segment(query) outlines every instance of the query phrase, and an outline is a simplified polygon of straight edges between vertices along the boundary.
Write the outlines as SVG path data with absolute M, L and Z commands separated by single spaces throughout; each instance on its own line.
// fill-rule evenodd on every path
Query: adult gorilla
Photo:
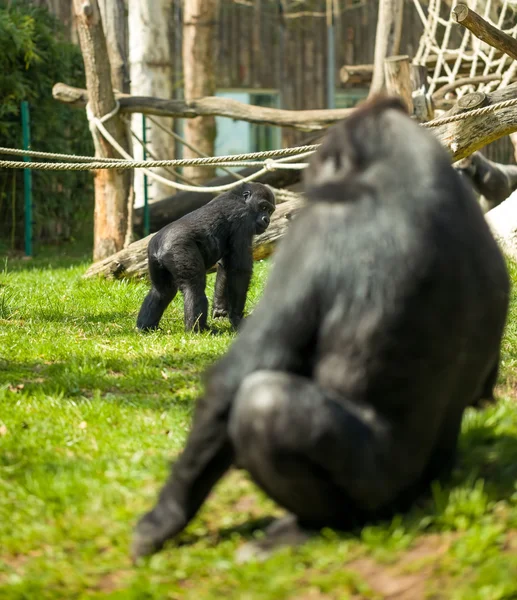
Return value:
M 151 240 L 148 247 L 148 267 L 152 286 L 141 307 L 137 320 L 137 327 L 142 330 L 156 329 L 166 308 L 180 289 L 184 298 L 184 321 L 186 330 L 207 328 L 208 302 L 205 292 L 207 270 L 218 262 L 214 299 L 214 317 L 228 315 L 233 327 L 237 328 L 242 318 L 248 289 L 252 274 L 253 262 L 251 244 L 253 236 L 264 232 L 269 225 L 271 216 L 275 209 L 275 196 L 269 188 L 259 183 L 246 183 L 215 198 L 206 205 L 188 214 L 160 230 Z
M 247 470 L 262 489 L 293 515 L 287 522 L 295 539 L 301 528 L 346 527 L 405 508 L 437 477 L 447 474 L 453 464 L 464 409 L 491 391 L 497 373 L 500 344 L 508 308 L 509 282 L 505 262 L 473 195 L 450 164 L 450 157 L 433 135 L 413 122 L 397 99 L 379 99 L 361 106 L 350 118 L 331 129 L 305 175 L 308 204 L 296 218 L 281 245 L 263 297 L 228 352 L 210 371 L 204 397 L 199 401 L 189 439 L 154 509 L 143 517 L 137 526 L 133 549 L 135 558 L 159 550 L 165 541 L 178 535 L 194 516 L 212 488 L 232 464 Z

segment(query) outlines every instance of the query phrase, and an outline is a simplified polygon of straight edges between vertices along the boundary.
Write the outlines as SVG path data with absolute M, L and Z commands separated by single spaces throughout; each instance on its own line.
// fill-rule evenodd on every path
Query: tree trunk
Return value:
M 387 57 L 399 54 L 402 27 L 404 0 L 379 0 L 379 7 L 375 43 L 375 50 L 374 65 L 372 81 L 369 93 L 370 97 L 379 93 L 383 90 L 385 81 L 384 62 Z
M 138 96 L 155 96 L 165 99 L 173 99 L 173 74 L 172 67 L 174 63 L 169 33 L 172 5 L 171 0 L 153 0 L 153 2 L 144 2 L 140 0 L 128 0 L 129 13 L 128 20 L 130 45 L 129 56 L 131 83 L 131 94 Z M 165 131 L 150 121 L 146 121 L 146 135 L 148 148 L 157 159 L 174 159 L 174 139 L 166 132 L 172 130 L 172 118 L 158 117 L 154 119 L 164 127 Z M 148 179 L 149 202 L 155 202 L 173 193 L 173 189 L 152 179 Z M 135 207 L 144 206 L 144 174 L 142 170 L 136 170 L 134 183 L 135 187 Z M 132 116 L 132 129 L 140 139 L 144 139 L 142 114 Z M 134 144 L 134 155 L 137 160 L 143 160 L 143 147 L 138 143 Z M 163 169 L 156 169 L 157 173 L 168 179 L 170 175 Z
M 110 63 L 97 0 L 73 0 L 80 43 L 84 61 L 90 108 L 95 117 L 100 118 L 115 110 L 116 104 L 111 82 Z M 131 183 L 131 175 L 129 171 L 101 170 L 96 171 L 94 176 L 95 196 L 94 231 L 94 244 L 93 257 L 95 261 L 109 256 L 123 248 L 127 229 L 128 219 L 127 201 Z M 103 124 L 109 132 L 125 149 L 129 149 L 127 129 L 123 120 L 118 113 Z M 97 157 L 118 157 L 118 153 L 91 126 Z
M 74 26 L 73 11 L 72 3 L 68 0 L 33 0 L 33 4 L 40 6 L 44 6 L 63 24 L 65 33 L 66 39 L 74 43 L 77 43 L 77 32 Z
M 111 81 L 114 89 L 124 93 L 130 93 L 130 80 L 128 64 L 128 23 L 124 0 L 99 0 L 99 8 L 101 13 L 104 32 L 105 34 L 111 70 Z
M 184 87 L 185 101 L 189 101 L 206 96 L 214 96 L 216 91 L 215 72 L 215 44 L 217 8 L 217 0 L 190 0 L 184 3 L 183 32 L 183 57 Z M 210 157 L 214 155 L 216 131 L 215 118 L 210 116 L 190 119 L 185 122 L 184 134 L 186 141 Z M 202 182 L 215 177 L 215 167 L 185 167 L 184 172 L 185 176 L 196 182 Z M 185 146 L 184 151 L 184 158 L 197 157 L 198 155 Z
M 106 39 L 111 70 L 111 82 L 114 90 L 124 93 L 130 93 L 130 80 L 128 62 L 128 20 L 124 0 L 98 0 Z M 124 244 L 126 248 L 133 240 L 133 222 L 134 184 L 135 172 L 130 173 L 130 189 L 127 198 L 127 226 Z M 132 156 L 133 147 L 129 125 L 126 124 L 126 133 L 129 152 Z

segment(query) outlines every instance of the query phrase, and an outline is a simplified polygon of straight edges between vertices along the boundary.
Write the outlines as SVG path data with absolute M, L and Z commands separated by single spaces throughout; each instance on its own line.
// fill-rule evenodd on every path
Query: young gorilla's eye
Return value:
M 246 200 L 250 198 L 251 194 L 251 192 L 249 191 L 245 191 L 243 194 L 243 198 Z

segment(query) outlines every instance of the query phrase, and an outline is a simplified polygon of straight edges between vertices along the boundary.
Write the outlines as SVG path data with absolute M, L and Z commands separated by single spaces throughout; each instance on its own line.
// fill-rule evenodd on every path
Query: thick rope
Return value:
M 188 188 L 188 191 L 225 191 L 245 182 L 250 181 L 259 177 L 269 170 L 280 169 L 305 169 L 307 163 L 289 163 L 290 160 L 308 158 L 321 144 L 316 144 L 291 148 L 243 154 L 204 158 L 145 161 L 141 161 L 117 159 L 98 159 L 94 157 L 82 157 L 71 155 L 40 152 L 0 147 L 0 154 L 6 154 L 52 158 L 56 157 L 74 160 L 86 160 L 91 162 L 62 163 L 10 161 L 0 160 L 0 168 L 69 171 L 82 171 L 102 169 L 124 169 L 143 168 L 147 171 L 149 167 L 195 166 L 210 165 L 234 167 L 263 166 L 259 171 L 248 177 L 227 185 L 210 187 L 182 186 Z M 472 117 L 491 113 L 517 105 L 517 99 L 511 99 L 446 117 L 436 119 L 420 124 L 426 128 L 433 128 L 450 123 L 468 119 Z M 272 160 L 271 156 L 285 156 L 276 160 Z M 264 159 L 262 163 L 246 159 Z
M 468 119 L 472 117 L 491 113 L 517 105 L 517 98 L 515 99 L 511 99 L 476 109 L 475 109 L 447 117 L 438 118 L 421 124 L 424 127 L 429 128 L 436 127 L 457 121 Z
M 199 156 L 205 158 L 209 158 L 209 155 L 200 150 L 179 135 L 173 131 L 167 128 L 155 118 L 148 116 L 149 121 L 151 122 L 161 130 L 180 143 L 188 148 Z M 243 176 L 230 170 L 227 168 L 223 168 L 224 171 L 236 179 L 243 179 Z
M 319 144 L 315 144 L 289 148 L 234 155 L 226 155 L 215 157 L 184 159 L 176 159 L 153 161 L 131 161 L 136 163 L 151 167 L 199 166 L 205 164 L 218 166 L 219 161 L 228 162 L 235 160 L 241 161 L 248 160 L 264 160 L 268 158 L 295 156 L 299 154 L 312 153 L 319 147 Z M 4 147 L 0 147 L 0 154 L 27 156 L 38 158 L 58 159 L 83 162 L 89 161 L 97 163 L 105 163 L 115 162 L 120 163 L 119 169 L 124 167 L 120 166 L 124 164 L 128 161 L 118 158 L 106 158 L 53 153 Z

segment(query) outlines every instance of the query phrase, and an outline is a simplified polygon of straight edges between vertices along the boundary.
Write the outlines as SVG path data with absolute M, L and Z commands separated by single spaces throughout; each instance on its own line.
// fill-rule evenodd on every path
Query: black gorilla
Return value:
M 253 236 L 264 232 L 269 225 L 271 216 L 275 209 L 275 196 L 269 188 L 259 183 L 246 183 L 215 198 L 206 205 L 186 215 L 163 228 L 150 240 L 148 248 L 148 267 L 152 286 L 141 307 L 137 320 L 137 327 L 142 330 L 156 329 L 165 310 L 180 289 L 184 298 L 184 321 L 186 330 L 206 328 L 208 303 L 205 293 L 207 270 L 218 262 L 213 307 L 213 317 L 228 316 L 234 328 L 237 328 L 242 318 L 253 267 L 251 244 Z
M 478 400 L 494 383 L 509 298 L 509 282 L 505 261 L 471 192 L 451 165 L 449 156 L 432 134 L 409 119 L 399 99 L 378 99 L 357 109 L 353 115 L 330 130 L 304 177 L 309 204 L 298 214 L 280 246 L 264 295 L 227 354 L 208 373 L 205 395 L 198 402 L 190 436 L 154 509 L 139 520 L 132 549 L 135 557 L 154 552 L 185 528 L 218 480 L 233 465 L 246 469 L 262 490 L 296 517 L 290 517 L 291 528 L 348 527 L 408 507 L 433 479 L 447 473 L 453 464 L 464 408 Z

